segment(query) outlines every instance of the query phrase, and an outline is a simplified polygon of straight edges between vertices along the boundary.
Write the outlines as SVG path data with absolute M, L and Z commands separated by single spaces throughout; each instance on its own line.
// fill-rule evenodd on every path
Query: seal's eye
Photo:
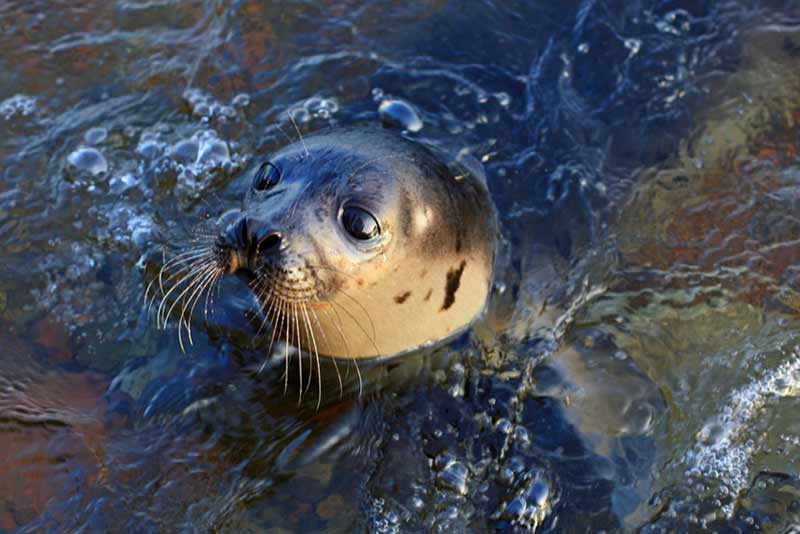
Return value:
M 380 235 L 380 227 L 375 217 L 364 209 L 350 206 L 343 210 L 341 220 L 345 229 L 350 235 L 356 239 L 366 241 L 374 238 Z
M 254 177 L 252 186 L 255 191 L 265 191 L 277 184 L 281 176 L 279 169 L 275 165 L 270 162 L 265 162 L 257 170 Z

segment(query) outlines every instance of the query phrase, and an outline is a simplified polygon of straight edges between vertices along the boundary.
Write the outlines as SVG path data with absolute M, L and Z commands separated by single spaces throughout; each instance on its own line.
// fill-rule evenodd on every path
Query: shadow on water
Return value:
M 0 529 L 22 531 L 318 531 L 423 532 L 544 531 L 789 531 L 800 522 L 798 421 L 800 273 L 797 142 L 800 37 L 797 6 L 789 2 L 660 1 L 490 2 L 127 1 L 104 2 L 8 1 L 0 7 L 0 347 L 0 492 Z M 322 405 L 317 409 L 316 388 L 277 358 L 261 369 L 269 339 L 255 330 L 247 288 L 227 281 L 212 314 L 193 318 L 193 344 L 181 352 L 174 323 L 159 331 L 143 303 L 144 288 L 168 253 L 186 246 L 242 197 L 251 170 L 269 153 L 297 137 L 290 114 L 303 134 L 338 125 L 380 122 L 382 105 L 415 138 L 449 151 L 467 150 L 483 161 L 503 227 L 503 262 L 488 313 L 468 334 L 438 350 L 362 367 L 325 362 Z

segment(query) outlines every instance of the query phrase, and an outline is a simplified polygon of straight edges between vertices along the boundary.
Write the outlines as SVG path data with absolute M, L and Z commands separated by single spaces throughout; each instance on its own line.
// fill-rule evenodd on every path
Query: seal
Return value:
M 272 343 L 279 339 L 306 353 L 344 359 L 359 359 L 396 356 L 445 341 L 465 330 L 483 311 L 492 284 L 497 228 L 496 214 L 480 163 L 471 158 L 456 160 L 386 129 L 347 128 L 314 134 L 281 149 L 258 166 L 240 210 L 223 216 L 210 259 L 217 271 L 205 269 L 205 286 L 196 283 L 194 303 L 219 272 L 240 275 L 249 283 L 262 308 L 264 324 L 272 327 Z

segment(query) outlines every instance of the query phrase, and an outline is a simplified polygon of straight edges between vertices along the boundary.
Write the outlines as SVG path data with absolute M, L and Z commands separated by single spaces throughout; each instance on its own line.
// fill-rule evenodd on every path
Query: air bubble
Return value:
M 69 165 L 77 170 L 87 172 L 94 176 L 98 176 L 108 172 L 108 164 L 103 154 L 94 148 L 86 147 L 82 147 L 70 153 L 67 157 L 67 161 Z
M 499 432 L 507 435 L 511 433 L 513 429 L 513 425 L 508 419 L 502 418 L 497 421 L 495 425 L 495 429 Z
M 439 486 L 456 492 L 461 495 L 466 495 L 467 491 L 468 469 L 460 462 L 459 462 L 448 455 L 444 455 L 437 458 L 435 463 L 440 469 L 436 479 Z
M 306 100 L 303 106 L 311 116 L 323 119 L 330 119 L 339 109 L 339 105 L 337 100 L 333 98 L 324 98 L 315 96 Z
M 85 133 L 84 137 L 84 141 L 89 145 L 95 145 L 103 142 L 107 138 L 108 134 L 107 130 L 102 127 L 95 127 L 90 129 Z
M 382 120 L 386 125 L 401 128 L 410 132 L 417 132 L 421 130 L 423 126 L 423 122 L 415 108 L 409 103 L 403 100 L 397 99 L 386 99 L 381 102 L 378 110 Z
M 214 167 L 220 167 L 230 160 L 230 154 L 227 144 L 211 132 L 203 132 L 199 135 L 198 144 L 197 157 L 195 164 L 203 168 Z
M 36 100 L 34 98 L 21 94 L 17 94 L 0 102 L 0 113 L 6 121 L 15 115 L 26 116 L 31 114 L 35 109 Z
M 186 162 L 194 162 L 198 154 L 198 144 L 196 139 L 192 138 L 193 139 L 183 140 L 172 146 L 171 153 L 172 157 L 177 161 Z
M 523 518 L 527 508 L 527 503 L 520 497 L 516 497 L 509 502 L 505 507 L 501 516 L 510 520 L 518 520 Z
M 157 134 L 149 132 L 142 135 L 135 151 L 146 159 L 153 159 L 163 153 L 166 147 L 166 144 L 159 140 Z
M 288 113 L 292 120 L 298 123 L 306 123 L 310 120 L 311 116 L 308 110 L 303 107 L 298 107 L 291 109 Z
M 115 176 L 109 181 L 110 191 L 113 194 L 120 194 L 134 187 L 138 184 L 138 181 L 132 173 L 126 173 L 119 176 Z

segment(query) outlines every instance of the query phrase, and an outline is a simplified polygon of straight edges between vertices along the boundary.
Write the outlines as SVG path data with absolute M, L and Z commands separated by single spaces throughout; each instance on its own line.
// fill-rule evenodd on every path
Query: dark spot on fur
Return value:
M 423 268 L 421 272 L 420 273 L 420 278 L 424 278 L 427 274 L 428 273 L 427 269 Z
M 462 261 L 458 268 L 449 270 L 446 276 L 445 298 L 440 311 L 444 311 L 450 308 L 455 301 L 455 295 L 460 285 L 460 280 L 467 262 Z
M 362 278 L 360 278 L 356 281 L 359 286 L 363 286 L 365 282 L 364 281 Z
M 407 291 L 403 293 L 394 297 L 394 301 L 398 304 L 402 304 L 403 303 L 411 296 L 412 292 L 411 291 Z
M 461 236 L 459 234 L 456 238 L 455 249 L 456 253 L 457 253 L 461 252 L 462 244 Z
M 424 301 L 428 302 L 431 297 L 433 291 L 431 287 L 431 289 L 429 289 L 424 298 Z

